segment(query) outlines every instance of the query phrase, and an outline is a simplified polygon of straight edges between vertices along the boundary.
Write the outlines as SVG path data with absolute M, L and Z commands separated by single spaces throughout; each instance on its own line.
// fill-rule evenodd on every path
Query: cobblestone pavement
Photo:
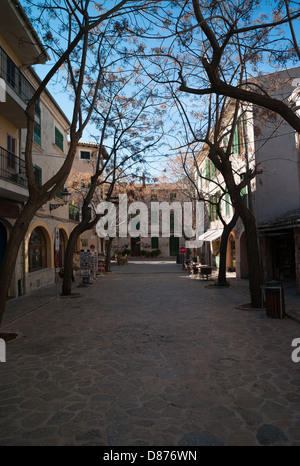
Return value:
M 213 289 L 208 282 L 190 278 L 180 265 L 166 261 L 139 262 L 112 268 L 113 273 L 99 278 L 91 285 L 73 290 L 81 293 L 81 297 L 55 298 L 53 286 L 31 296 L 8 302 L 2 332 L 19 332 L 19 339 L 7 344 L 7 362 L 0 365 L 0 445 L 93 445 L 116 446 L 281 445 L 300 445 L 300 365 L 291 361 L 292 340 L 300 336 L 299 319 L 268 319 L 261 310 L 249 310 L 238 307 L 250 301 L 247 290 L 243 282 L 232 279 L 232 286 L 224 289 Z M 289 295 L 287 302 L 297 311 L 298 302 Z

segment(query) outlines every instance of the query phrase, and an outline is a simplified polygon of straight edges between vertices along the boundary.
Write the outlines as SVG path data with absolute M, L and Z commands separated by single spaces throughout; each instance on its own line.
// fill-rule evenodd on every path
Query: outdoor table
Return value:
M 200 265 L 199 268 L 200 270 L 200 274 L 202 278 L 206 277 L 206 280 L 208 280 L 208 276 L 210 276 L 212 272 L 212 267 L 210 266 L 204 265 Z

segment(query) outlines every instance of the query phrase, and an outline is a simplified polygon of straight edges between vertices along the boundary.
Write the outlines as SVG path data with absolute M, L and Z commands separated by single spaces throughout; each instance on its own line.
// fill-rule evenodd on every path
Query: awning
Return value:
M 213 241 L 217 239 L 222 236 L 223 229 L 213 229 L 215 230 L 210 229 L 212 230 L 207 230 L 206 232 L 201 235 L 200 235 L 198 239 L 204 241 Z

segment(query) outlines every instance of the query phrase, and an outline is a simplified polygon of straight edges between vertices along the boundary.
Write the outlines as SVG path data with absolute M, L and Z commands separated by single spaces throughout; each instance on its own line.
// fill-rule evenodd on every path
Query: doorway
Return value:
M 170 256 L 177 256 L 179 252 L 179 238 L 177 237 L 171 236 L 169 240 L 169 248 Z
M 141 246 L 141 241 L 139 237 L 134 237 L 136 238 L 131 238 L 131 255 L 137 257 L 135 256 L 140 256 Z

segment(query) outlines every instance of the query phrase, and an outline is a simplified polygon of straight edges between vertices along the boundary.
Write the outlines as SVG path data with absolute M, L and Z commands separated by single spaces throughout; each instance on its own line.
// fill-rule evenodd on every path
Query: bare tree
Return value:
M 12 228 L 0 271 L 0 324 L 4 313 L 7 294 L 14 269 L 20 245 L 37 210 L 54 196 L 66 180 L 71 169 L 77 145 L 91 117 L 97 99 L 102 77 L 101 71 L 94 65 L 112 37 L 120 37 L 120 22 L 125 15 L 136 14 L 142 9 L 154 2 L 150 0 L 144 3 L 128 0 L 121 0 L 106 9 L 97 2 L 90 0 L 85 0 L 80 2 L 73 0 L 63 0 L 59 2 L 50 0 L 43 2 L 27 1 L 29 7 L 28 14 L 36 13 L 35 23 L 40 30 L 45 46 L 52 55 L 54 64 L 36 89 L 26 108 L 27 128 L 25 151 L 25 159 L 29 196 L 26 204 Z M 58 76 L 58 72 L 62 72 L 66 80 L 66 85 L 73 102 L 73 110 L 70 131 L 70 143 L 68 153 L 60 170 L 40 187 L 36 183 L 32 158 L 33 135 L 35 122 L 34 117 L 36 103 L 48 84 Z M 90 94 L 91 104 L 89 108 L 82 109 L 82 97 Z M 93 84 L 91 87 L 91 77 Z
M 137 79 L 139 73 L 135 66 L 133 71 L 129 72 L 127 67 L 127 72 L 120 70 L 116 73 L 109 72 L 103 74 L 103 80 L 101 86 L 101 93 L 94 109 L 93 122 L 99 129 L 99 149 L 96 157 L 93 175 L 91 176 L 83 199 L 81 220 L 71 233 L 68 243 L 65 256 L 64 275 L 62 291 L 65 296 L 71 293 L 73 252 L 79 235 L 95 226 L 101 215 L 96 213 L 95 201 L 99 198 L 99 187 L 103 193 L 107 201 L 111 201 L 115 191 L 116 185 L 133 173 L 137 174 L 142 170 L 149 152 L 153 152 L 163 135 L 162 124 L 162 109 L 157 108 L 154 86 L 148 82 L 144 84 L 141 79 L 132 91 L 132 82 Z M 90 217 L 90 208 L 94 203 L 94 215 Z M 89 99 L 87 99 L 85 105 L 90 106 Z

